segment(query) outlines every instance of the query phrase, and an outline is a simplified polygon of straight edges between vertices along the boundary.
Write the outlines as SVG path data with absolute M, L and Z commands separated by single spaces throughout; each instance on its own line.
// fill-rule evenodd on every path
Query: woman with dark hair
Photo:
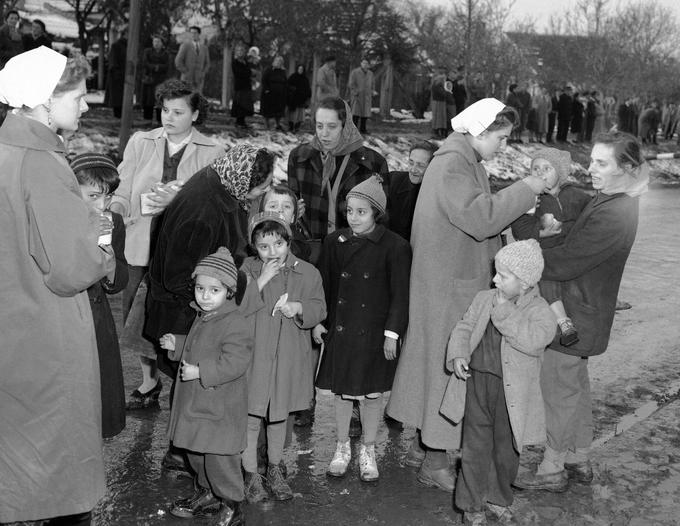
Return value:
M 512 222 L 535 205 L 535 198 L 545 187 L 545 182 L 537 176 L 529 176 L 493 194 L 482 161 L 491 159 L 504 145 L 518 119 L 517 111 L 495 99 L 486 98 L 470 106 L 452 120 L 454 131 L 435 154 L 426 171 L 415 209 L 411 237 L 414 257 L 411 272 L 409 322 L 387 411 L 396 420 L 413 425 L 419 429 L 406 458 L 407 465 L 419 466 L 418 479 L 421 483 L 450 492 L 455 480 L 445 451 L 459 450 L 461 443 L 461 427 L 442 416 L 439 410 L 450 375 L 444 368 L 447 343 L 452 330 L 478 292 L 488 288 L 492 277 L 492 259 L 501 246 L 500 232 Z
M 309 104 L 311 96 L 311 88 L 310 83 L 306 75 L 306 70 L 303 64 L 298 64 L 295 71 L 288 79 L 288 111 L 289 131 L 294 132 L 298 131 L 304 120 L 304 110 Z
M 170 59 L 169 55 L 165 49 L 163 41 L 159 35 L 152 38 L 152 47 L 144 49 L 142 60 L 142 98 L 143 118 L 148 121 L 152 121 L 154 107 L 157 103 L 156 96 L 156 88 L 166 79 L 170 65 Z M 156 108 L 156 119 L 160 124 L 161 120 L 161 109 L 159 104 Z
M 52 47 L 52 41 L 48 34 L 47 35 L 46 27 L 43 21 L 39 19 L 33 19 L 31 26 L 31 33 L 23 35 L 23 42 L 24 50 L 27 51 L 42 46 L 50 48 Z
M 589 170 L 596 194 L 585 208 L 561 244 L 543 251 L 545 266 L 542 279 L 559 282 L 565 308 L 579 329 L 579 341 L 568 347 L 561 345 L 558 334 L 546 350 L 541 370 L 541 386 L 545 408 L 547 440 L 543 458 L 535 473 L 527 472 L 516 479 L 515 486 L 525 489 L 541 489 L 556 492 L 567 490 L 569 478 L 586 484 L 592 481 L 594 473 L 588 456 L 593 437 L 593 427 L 588 365 L 588 357 L 605 353 L 613 322 L 619 287 L 625 265 L 636 236 L 639 210 L 639 196 L 647 190 L 650 170 L 644 160 L 640 144 L 631 134 L 618 132 L 601 134 L 594 139 Z
M 359 183 L 369 178 L 372 173 L 379 173 L 384 177 L 388 172 L 387 163 L 379 153 L 363 145 L 363 138 L 352 121 L 352 114 L 347 103 L 339 97 L 330 97 L 319 101 L 315 114 L 315 135 L 311 143 L 302 144 L 290 152 L 288 163 L 288 185 L 305 203 L 303 218 L 312 238 L 320 240 L 337 229 L 348 226 L 344 213 L 347 192 Z
M 43 46 L 11 58 L 0 73 L 0 101 L 13 108 L 0 128 L 0 187 L 2 246 L 0 253 L 0 329 L 2 340 L 0 387 L 0 524 L 42 525 L 51 517 L 72 516 L 62 520 L 69 524 L 90 524 L 89 513 L 106 491 L 101 442 L 101 403 L 96 341 L 87 288 L 105 277 L 112 279 L 116 262 L 110 246 L 98 246 L 100 214 L 91 210 L 82 199 L 76 178 L 65 158 L 66 148 L 58 131 L 72 132 L 78 129 L 80 115 L 87 111 L 85 81 L 91 72 L 85 57 L 70 59 Z
M 126 240 L 125 255 L 129 265 L 129 282 L 123 293 L 123 314 L 126 321 L 138 288 L 147 270 L 152 249 L 154 228 L 159 221 L 158 217 L 173 200 L 181 187 L 196 172 L 224 153 L 224 149 L 213 141 L 196 130 L 193 124 L 200 124 L 205 117 L 207 110 L 207 101 L 186 82 L 172 79 L 162 84 L 157 89 L 157 100 L 162 109 L 161 115 L 162 127 L 146 132 L 136 132 L 127 143 L 119 169 L 121 181 L 110 206 L 111 210 L 122 215 L 126 224 Z M 145 407 L 147 401 L 158 395 L 155 369 L 155 349 L 139 339 L 143 377 L 142 384 L 133 393 L 128 403 L 130 408 Z M 126 335 L 141 336 L 142 315 L 141 311 L 133 317 L 123 333 L 123 339 Z M 146 361 L 143 353 L 152 354 L 152 364 Z M 143 305 L 143 290 L 140 301 Z

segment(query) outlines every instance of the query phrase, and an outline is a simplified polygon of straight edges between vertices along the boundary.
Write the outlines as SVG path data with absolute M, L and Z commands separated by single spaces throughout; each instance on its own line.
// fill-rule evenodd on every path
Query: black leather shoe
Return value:
M 155 387 L 145 393 L 141 393 L 137 388 L 130 395 L 126 404 L 126 410 L 130 410 L 151 409 L 158 408 L 159 404 L 158 400 L 162 389 L 162 383 L 159 377 Z
M 569 479 L 573 480 L 580 483 L 591 483 L 594 477 L 591 462 L 588 460 L 577 463 L 565 463 L 564 466 Z
M 211 526 L 245 526 L 245 515 L 242 509 L 242 502 L 229 502 L 222 500 L 219 511 L 215 517 L 210 523 Z
M 183 498 L 176 500 L 170 508 L 170 513 L 174 516 L 182 518 L 193 518 L 198 510 L 206 506 L 211 505 L 219 504 L 219 499 L 213 494 L 209 488 L 205 488 L 199 487 L 191 497 Z
M 193 478 L 193 475 L 188 468 L 183 455 L 179 454 L 174 454 L 168 449 L 161 462 L 162 469 L 177 477 L 182 477 Z

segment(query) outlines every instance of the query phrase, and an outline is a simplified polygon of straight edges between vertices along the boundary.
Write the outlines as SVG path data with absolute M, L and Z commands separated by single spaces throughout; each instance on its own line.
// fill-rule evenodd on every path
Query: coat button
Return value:
M 350 274 L 348 272 L 344 271 L 340 274 L 341 277 L 346 279 L 346 278 L 350 277 Z
M 363 302 L 361 305 L 361 308 L 365 308 L 366 306 Z
M 345 328 L 341 325 L 337 325 L 339 326 L 336 326 L 336 331 L 338 332 L 342 332 L 344 329 Z
M 345 303 L 344 299 L 340 298 L 337 303 L 339 304 L 337 305 L 343 305 Z
M 369 278 L 369 274 L 367 271 L 366 273 L 364 273 L 363 277 L 365 278 L 363 279 L 367 279 Z

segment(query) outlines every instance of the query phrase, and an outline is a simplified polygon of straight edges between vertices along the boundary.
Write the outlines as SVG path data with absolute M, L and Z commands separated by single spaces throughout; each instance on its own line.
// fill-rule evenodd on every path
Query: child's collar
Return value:
M 197 316 L 201 321 L 205 322 L 228 315 L 230 313 L 238 309 L 234 298 L 226 300 L 225 303 L 215 310 L 207 312 L 202 310 L 194 300 L 189 305 L 197 312 Z

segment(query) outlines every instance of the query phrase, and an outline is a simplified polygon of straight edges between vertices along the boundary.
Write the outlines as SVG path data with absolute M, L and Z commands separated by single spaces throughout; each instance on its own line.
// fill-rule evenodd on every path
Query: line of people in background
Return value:
M 34 19 L 31 23 L 31 28 L 30 32 L 25 32 L 22 28 L 21 19 L 18 11 L 14 10 L 9 10 L 5 16 L 5 21 L 0 28 L 0 68 L 2 68 L 10 58 L 26 51 L 42 46 L 52 48 L 52 41 L 46 30 L 44 22 L 39 19 Z

